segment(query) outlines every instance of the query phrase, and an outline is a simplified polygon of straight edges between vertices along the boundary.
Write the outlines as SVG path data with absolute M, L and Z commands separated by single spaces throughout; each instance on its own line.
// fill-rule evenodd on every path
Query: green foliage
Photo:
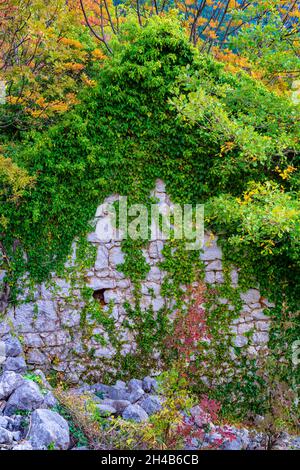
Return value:
M 11 151 L 12 157 L 36 177 L 36 185 L 19 207 L 20 216 L 10 222 L 4 243 L 9 251 L 13 237 L 19 239 L 28 256 L 28 268 L 36 279 L 40 279 L 64 261 L 75 236 L 85 232 L 97 206 L 108 193 L 134 194 L 135 201 L 144 201 L 152 186 L 155 177 L 160 176 L 166 181 L 168 190 L 175 202 L 202 202 L 210 196 L 225 190 L 240 194 L 243 189 L 243 180 L 268 178 L 273 165 L 273 158 L 279 165 L 287 152 L 295 152 L 295 110 L 285 99 L 277 97 L 247 77 L 242 77 L 242 84 L 236 77 L 224 72 L 222 66 L 208 57 L 199 55 L 188 42 L 173 17 L 165 19 L 153 18 L 143 30 L 132 20 L 124 25 L 120 39 L 114 43 L 114 56 L 103 68 L 98 78 L 98 86 L 83 92 L 80 106 L 60 123 L 46 132 L 29 134 L 21 149 Z M 3 216 L 10 219 L 11 208 L 4 203 Z M 185 103 L 184 110 L 178 110 L 178 101 Z M 205 112 L 206 125 L 198 125 Z M 193 106 L 201 97 L 202 108 Z M 232 144 L 227 144 L 230 134 L 234 135 Z M 251 109 L 247 106 L 246 99 L 251 102 Z M 210 122 L 213 108 L 216 114 Z M 194 112 L 193 122 L 188 118 Z M 280 119 L 281 126 L 274 125 Z M 278 138 L 279 127 L 282 139 Z M 220 125 L 225 129 L 221 134 Z M 255 146 L 250 143 L 254 138 Z
M 298 76 L 300 63 L 299 60 L 299 31 L 297 26 L 299 15 L 298 5 L 290 3 L 286 8 L 291 8 L 290 18 L 287 17 L 288 10 L 283 14 L 275 8 L 276 2 L 274 4 L 268 12 L 267 17 L 264 21 L 249 21 L 249 11 L 245 10 L 238 13 L 239 18 L 243 20 L 243 25 L 237 35 L 233 35 L 229 41 L 229 46 L 232 50 L 236 50 L 241 56 L 246 57 L 260 70 L 264 71 L 265 77 L 269 84 L 273 84 L 278 78 L 280 88 L 285 88 L 284 84 L 285 80 L 290 86 L 294 78 Z M 258 7 L 265 8 L 262 2 L 257 2 Z M 285 28 L 282 24 L 283 18 L 289 27 Z
M 122 244 L 122 250 L 125 254 L 125 258 L 124 263 L 118 266 L 118 269 L 122 271 L 126 277 L 130 278 L 134 284 L 138 285 L 141 281 L 145 279 L 150 269 L 150 267 L 146 262 L 141 249 L 142 243 L 139 243 L 130 239 L 126 239 Z
M 212 199 L 207 209 L 207 217 L 209 218 L 212 213 L 211 219 L 219 228 L 227 229 L 232 235 L 227 239 L 232 247 L 242 247 L 246 249 L 248 245 L 257 250 L 262 256 L 273 255 L 278 256 L 282 255 L 287 256 L 297 264 L 300 252 L 299 250 L 300 230 L 299 222 L 300 218 L 300 203 L 293 193 L 283 192 L 277 184 L 270 182 L 264 184 L 251 182 L 241 198 L 234 198 L 230 194 Z
M 43 381 L 41 377 L 41 376 L 38 375 L 33 373 L 26 373 L 28 374 L 24 374 L 23 377 L 28 380 L 34 381 L 36 383 L 41 387 L 43 387 Z
M 59 404 L 53 408 L 53 411 L 55 411 L 65 418 L 68 421 L 71 437 L 76 447 L 87 446 L 88 444 L 88 439 L 79 425 L 74 419 L 72 416 L 72 414 L 68 411 L 67 407 L 62 405 L 63 404 Z
M 206 174 L 206 184 L 210 191 L 207 195 L 212 196 L 212 190 L 240 194 L 245 188 L 245 183 L 252 180 L 263 181 L 273 178 L 283 183 L 279 170 L 298 165 L 299 161 L 299 108 L 286 98 L 281 97 L 269 91 L 261 82 L 253 80 L 246 74 L 241 72 L 235 75 L 226 72 L 220 64 L 207 57 L 200 58 L 201 70 L 192 74 L 188 69 L 178 78 L 178 82 L 185 87 L 185 95 L 176 88 L 176 95 L 172 102 L 184 122 L 188 121 L 191 126 L 198 127 L 208 133 L 209 139 L 218 144 L 218 153 L 211 161 Z M 287 178 L 283 182 L 288 183 Z

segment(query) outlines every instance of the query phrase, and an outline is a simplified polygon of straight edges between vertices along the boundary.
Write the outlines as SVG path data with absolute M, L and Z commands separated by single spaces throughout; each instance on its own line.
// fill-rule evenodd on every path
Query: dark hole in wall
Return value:
M 104 295 L 105 289 L 98 289 L 93 292 L 93 298 L 98 301 L 101 305 L 104 305 Z

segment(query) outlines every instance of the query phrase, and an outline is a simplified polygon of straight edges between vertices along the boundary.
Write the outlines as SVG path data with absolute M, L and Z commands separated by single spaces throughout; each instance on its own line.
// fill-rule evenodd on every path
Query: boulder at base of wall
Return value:
M 45 409 L 37 409 L 32 413 L 31 420 L 31 426 L 29 434 L 29 440 L 34 450 L 43 450 L 50 449 L 67 450 L 70 445 L 70 438 L 68 422 L 56 412 Z

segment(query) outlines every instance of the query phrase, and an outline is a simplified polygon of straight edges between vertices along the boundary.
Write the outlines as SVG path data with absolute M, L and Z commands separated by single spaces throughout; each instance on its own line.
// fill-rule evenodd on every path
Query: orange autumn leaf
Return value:
M 77 72 L 78 72 L 84 69 L 84 64 L 69 62 L 65 63 L 64 64 L 65 69 L 70 71 Z
M 92 56 L 96 59 L 99 60 L 103 60 L 107 58 L 107 57 L 100 49 L 96 49 L 92 52 Z

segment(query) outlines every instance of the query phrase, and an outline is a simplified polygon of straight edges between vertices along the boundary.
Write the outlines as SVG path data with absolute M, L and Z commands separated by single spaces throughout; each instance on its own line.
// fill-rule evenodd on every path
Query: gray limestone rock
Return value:
M 161 410 L 162 406 L 162 400 L 159 396 L 155 395 L 150 395 L 140 401 L 139 405 L 145 410 L 148 415 L 151 415 Z
M 260 299 L 260 292 L 256 289 L 250 289 L 246 292 L 241 294 L 241 299 L 247 304 L 251 304 L 258 303 Z
M 0 378 L 0 400 L 6 399 L 9 398 L 12 393 L 20 386 L 24 383 L 24 380 L 22 376 L 12 371 L 7 371 L 3 373 L 3 374 Z
M 131 404 L 126 408 L 122 414 L 123 419 L 132 420 L 138 422 L 142 422 L 147 420 L 148 416 L 144 409 L 140 406 L 136 404 Z
M 23 384 L 16 389 L 10 397 L 6 405 L 5 410 L 5 414 L 10 415 L 14 414 L 17 410 L 30 411 L 34 410 L 38 408 L 43 404 L 44 398 L 37 384 L 31 381 L 26 380 Z
M 155 391 L 158 389 L 158 385 L 157 381 L 153 378 L 149 376 L 148 376 L 144 378 L 143 381 L 142 385 L 144 390 L 146 393 L 150 393 L 151 391 Z
M 99 403 L 101 404 L 97 404 L 96 407 L 100 415 L 104 417 L 107 416 L 118 413 L 117 412 L 117 410 L 112 406 L 106 403 Z
M 133 392 L 137 390 L 138 389 L 142 388 L 142 384 L 143 384 L 142 380 L 136 379 L 131 379 L 128 383 L 128 390 L 131 392 Z
M 16 445 L 11 449 L 14 451 L 18 451 L 29 450 L 33 450 L 32 447 L 32 445 L 27 441 L 23 441 L 23 442 Z
M 21 355 L 23 351 L 22 352 L 22 347 L 20 342 L 18 338 L 13 336 L 11 336 L 4 340 L 5 344 L 5 352 L 7 357 L 15 357 Z
M 0 427 L 0 444 L 8 444 L 6 445 L 12 444 L 13 440 L 13 433 L 4 428 Z
M 28 438 L 34 450 L 38 450 L 49 449 L 50 446 L 60 450 L 68 450 L 70 443 L 69 427 L 66 420 L 56 412 L 44 409 L 37 409 L 32 413 L 31 420 L 31 426 Z
M 5 362 L 3 369 L 5 371 L 13 371 L 17 373 L 22 373 L 26 371 L 27 369 L 26 363 L 24 358 L 21 356 L 17 357 L 8 357 L 6 361 Z

